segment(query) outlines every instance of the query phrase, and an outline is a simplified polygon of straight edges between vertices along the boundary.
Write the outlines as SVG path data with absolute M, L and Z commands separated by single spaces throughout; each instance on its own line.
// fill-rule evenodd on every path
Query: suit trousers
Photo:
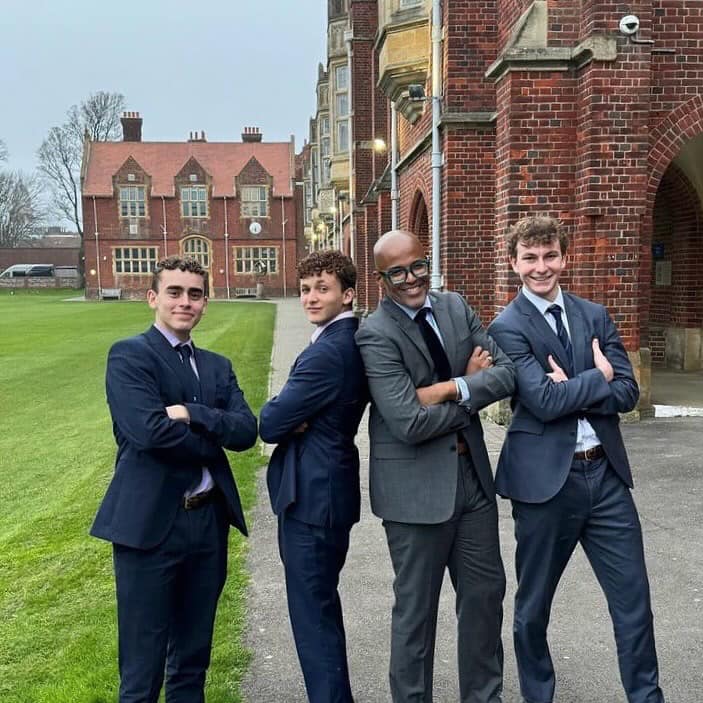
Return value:
M 621 678 L 629 703 L 663 703 L 664 699 L 658 684 L 658 673 L 648 579 L 646 570 L 640 522 L 630 491 L 609 465 L 606 458 L 593 461 L 575 461 L 564 486 L 555 497 L 545 503 L 533 504 L 513 501 L 513 515 L 515 522 L 517 587 L 514 621 L 514 642 L 522 695 L 527 703 L 552 703 L 555 687 L 555 675 L 547 641 L 547 630 L 553 598 L 561 576 L 577 544 L 581 544 L 606 597 L 613 624 Z
M 296 647 L 310 703 L 352 703 L 341 602 L 338 591 L 339 576 L 346 559 L 349 543 L 350 526 L 337 528 L 311 525 L 300 521 L 285 514 L 279 515 L 278 534 L 280 555 L 284 566 L 289 614 Z
M 226 579 L 228 526 L 224 502 L 219 499 L 196 510 L 179 509 L 172 528 L 164 541 L 152 550 L 141 550 L 114 544 L 113 549 L 118 614 L 120 686 L 119 703 L 156 703 L 166 674 L 165 698 L 167 703 L 203 703 L 205 678 L 210 659 L 213 629 L 217 603 Z
M 455 512 L 448 521 L 437 524 L 412 524 L 383 521 L 395 576 L 393 587 L 395 598 L 392 614 L 390 685 L 393 703 L 431 703 L 433 692 L 433 668 L 438 605 L 445 569 L 448 568 L 456 594 L 456 609 L 458 625 L 458 666 L 461 703 L 500 703 L 502 690 L 503 654 L 501 637 L 502 603 L 505 592 L 505 575 L 499 547 L 497 506 L 495 499 L 484 494 L 468 455 L 459 457 Z

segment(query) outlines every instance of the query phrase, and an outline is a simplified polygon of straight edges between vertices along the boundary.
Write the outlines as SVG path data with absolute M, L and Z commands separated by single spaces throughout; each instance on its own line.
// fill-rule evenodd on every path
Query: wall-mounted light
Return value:
M 94 269 L 90 269 L 90 272 L 89 272 L 91 276 L 95 276 L 96 274 L 96 270 Z

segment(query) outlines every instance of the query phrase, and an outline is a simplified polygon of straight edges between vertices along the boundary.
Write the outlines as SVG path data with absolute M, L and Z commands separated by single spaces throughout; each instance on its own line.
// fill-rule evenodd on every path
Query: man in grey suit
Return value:
M 475 313 L 457 293 L 428 293 L 429 264 L 419 240 L 412 233 L 398 230 L 385 233 L 374 246 L 375 274 L 387 296 L 361 326 L 356 337 L 366 369 L 372 401 L 370 420 L 370 494 L 372 511 L 383 520 L 395 577 L 391 641 L 390 686 L 394 703 L 431 703 L 437 608 L 444 572 L 447 567 L 456 592 L 460 691 L 462 703 L 497 703 L 501 702 L 503 653 L 500 633 L 505 580 L 498 539 L 497 512 L 493 479 L 478 413 L 481 408 L 513 393 L 515 369 L 487 334 Z

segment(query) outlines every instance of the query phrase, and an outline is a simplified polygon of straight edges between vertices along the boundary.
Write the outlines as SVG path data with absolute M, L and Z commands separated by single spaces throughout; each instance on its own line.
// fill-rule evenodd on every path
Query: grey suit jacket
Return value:
M 356 335 L 366 370 L 372 399 L 369 425 L 370 441 L 370 494 L 372 511 L 378 516 L 389 521 L 424 524 L 433 524 L 449 520 L 455 508 L 458 463 L 456 452 L 457 432 L 461 432 L 469 448 L 481 484 L 489 499 L 495 498 L 492 472 L 477 411 L 495 401 L 512 394 L 514 387 L 514 369 L 512 363 L 484 330 L 478 317 L 457 293 L 430 293 L 433 312 L 441 333 L 454 377 L 463 376 L 468 359 L 477 344 L 489 350 L 495 362 L 492 367 L 465 378 L 471 397 L 470 405 L 464 408 L 453 401 L 426 407 L 417 401 L 416 388 L 431 385 L 437 378 L 431 357 L 418 326 L 391 299 L 384 299 L 376 311 L 365 320 Z

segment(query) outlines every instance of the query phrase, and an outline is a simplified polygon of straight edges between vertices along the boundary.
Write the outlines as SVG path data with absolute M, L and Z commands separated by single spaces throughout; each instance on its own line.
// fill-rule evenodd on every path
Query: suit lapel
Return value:
M 434 370 L 434 364 L 417 324 L 389 298 L 385 297 L 381 303 L 381 307 L 385 313 L 391 317 L 398 325 L 402 331 L 416 347 L 427 362 L 430 368 Z
M 455 353 L 458 349 L 456 331 L 448 308 L 446 296 L 430 294 L 430 298 L 432 306 L 432 313 L 437 323 L 443 343 L 444 348 L 450 363 L 453 374 L 457 365 L 457 361 Z M 465 359 L 458 375 L 462 375 L 465 369 L 466 361 Z
M 571 360 L 567 359 L 565 350 L 556 334 L 552 329 L 542 313 L 521 293 L 514 299 L 521 313 L 527 316 L 534 335 L 539 339 L 541 339 L 548 348 L 549 353 L 558 361 L 562 369 L 567 370 L 571 367 Z
M 214 367 L 208 363 L 203 353 L 193 345 L 194 351 L 194 355 L 200 383 L 201 399 L 202 404 L 212 407 L 215 407 L 215 399 L 216 383 Z
M 169 342 L 155 327 L 151 327 L 144 335 L 149 343 L 157 352 L 166 364 L 174 373 L 180 384 L 185 392 L 186 397 L 190 398 L 193 383 L 188 372 L 184 367 L 179 354 L 176 350 Z M 198 374 L 202 373 L 199 361 L 202 356 L 196 353 L 196 364 L 198 368 Z
M 585 359 L 586 347 L 590 342 L 586 336 L 586 325 L 580 307 L 572 297 L 565 293 L 563 295 L 566 314 L 569 326 L 572 347 L 574 358 L 574 370 L 577 374 L 585 369 Z

